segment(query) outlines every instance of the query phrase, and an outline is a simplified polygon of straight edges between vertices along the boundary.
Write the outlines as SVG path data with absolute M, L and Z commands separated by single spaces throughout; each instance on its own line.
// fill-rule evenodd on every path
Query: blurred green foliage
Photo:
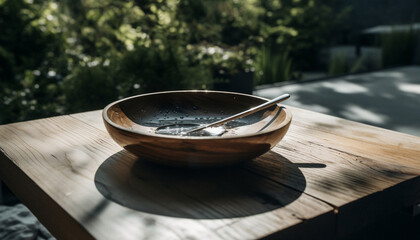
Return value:
M 410 65 L 415 63 L 415 59 L 416 49 L 420 47 L 419 41 L 420 39 L 420 32 L 414 30 L 411 28 L 407 31 L 396 31 L 394 30 L 389 33 L 380 35 L 380 39 L 382 54 L 382 65 L 385 67 L 392 67 L 404 65 Z
M 268 84 L 277 82 L 288 81 L 291 77 L 292 62 L 287 51 L 283 52 L 278 52 L 272 51 L 271 45 L 264 45 L 256 57 L 255 72 L 255 82 L 257 85 L 264 84 Z
M 259 84 L 270 82 L 274 79 L 287 80 L 290 76 L 292 61 L 295 72 L 311 68 L 311 62 L 320 47 L 326 45 L 329 35 L 343 15 L 333 12 L 334 0 L 184 0 L 39 0 L 0 0 L 0 102 L 0 123 L 5 123 L 101 108 L 111 101 L 131 95 L 154 91 L 178 89 L 212 89 L 215 81 L 227 79 L 235 74 L 254 72 L 256 67 L 267 76 L 274 65 L 277 71 L 270 80 L 258 79 Z M 264 55 L 273 56 L 274 62 L 264 60 Z
M 345 54 L 340 53 L 336 53 L 331 56 L 328 62 L 328 76 L 335 76 L 339 75 L 359 73 L 364 72 L 378 70 L 381 66 L 381 62 L 368 56 L 360 56 L 355 59 L 351 59 Z

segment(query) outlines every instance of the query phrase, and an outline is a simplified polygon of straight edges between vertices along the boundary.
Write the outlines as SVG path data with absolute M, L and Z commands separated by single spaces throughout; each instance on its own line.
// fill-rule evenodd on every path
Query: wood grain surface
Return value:
M 420 138 L 369 126 L 295 108 L 288 107 L 292 112 L 294 119 L 289 131 L 282 141 L 268 153 L 256 159 L 234 167 L 203 171 L 166 168 L 147 163 L 125 151 L 115 143 L 104 129 L 100 111 L 96 111 L 0 126 L 0 176 L 5 182 L 55 236 L 64 239 L 87 238 L 112 239 L 245 239 L 290 237 L 295 239 L 311 237 L 336 238 L 361 228 L 384 215 L 420 202 Z

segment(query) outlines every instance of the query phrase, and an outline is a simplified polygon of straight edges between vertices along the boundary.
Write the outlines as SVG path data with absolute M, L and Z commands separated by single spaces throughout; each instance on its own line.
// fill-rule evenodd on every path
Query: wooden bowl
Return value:
M 252 159 L 268 151 L 278 143 L 285 135 L 290 125 L 292 117 L 290 111 L 278 104 L 272 107 L 226 124 L 227 132 L 221 136 L 179 136 L 158 134 L 154 131 L 159 127 L 172 124 L 209 123 L 251 108 L 267 101 L 267 99 L 238 93 L 211 91 L 173 91 L 152 93 L 130 97 L 111 103 L 103 109 L 103 117 L 105 125 L 111 137 L 121 146 L 130 152 L 144 159 L 161 164 L 176 166 L 195 166 L 200 167 L 229 165 L 245 160 Z

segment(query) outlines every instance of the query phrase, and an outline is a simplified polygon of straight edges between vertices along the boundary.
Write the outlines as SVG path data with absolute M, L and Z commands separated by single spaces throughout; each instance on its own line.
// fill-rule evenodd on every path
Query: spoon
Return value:
M 194 124 L 177 124 L 160 127 L 156 129 L 156 133 L 160 134 L 173 135 L 179 135 L 183 136 L 187 135 L 194 136 L 215 136 L 222 135 L 227 130 L 223 127 L 218 125 L 240 118 L 247 116 L 259 111 L 270 107 L 289 98 L 291 96 L 288 94 L 284 94 L 280 96 L 269 101 L 247 110 L 236 114 L 215 122 L 203 125 L 198 126 Z

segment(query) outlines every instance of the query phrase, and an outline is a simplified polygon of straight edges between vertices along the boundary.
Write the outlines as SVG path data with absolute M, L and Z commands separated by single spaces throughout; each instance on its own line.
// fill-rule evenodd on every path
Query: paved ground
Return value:
M 335 78 L 297 83 L 291 83 L 280 85 L 263 86 L 255 90 L 253 94 L 271 99 L 283 93 L 291 93 L 291 98 L 285 104 L 323 113 L 376 126 L 385 128 L 409 134 L 420 136 L 420 66 L 409 66 L 378 71 L 367 73 L 349 75 Z

